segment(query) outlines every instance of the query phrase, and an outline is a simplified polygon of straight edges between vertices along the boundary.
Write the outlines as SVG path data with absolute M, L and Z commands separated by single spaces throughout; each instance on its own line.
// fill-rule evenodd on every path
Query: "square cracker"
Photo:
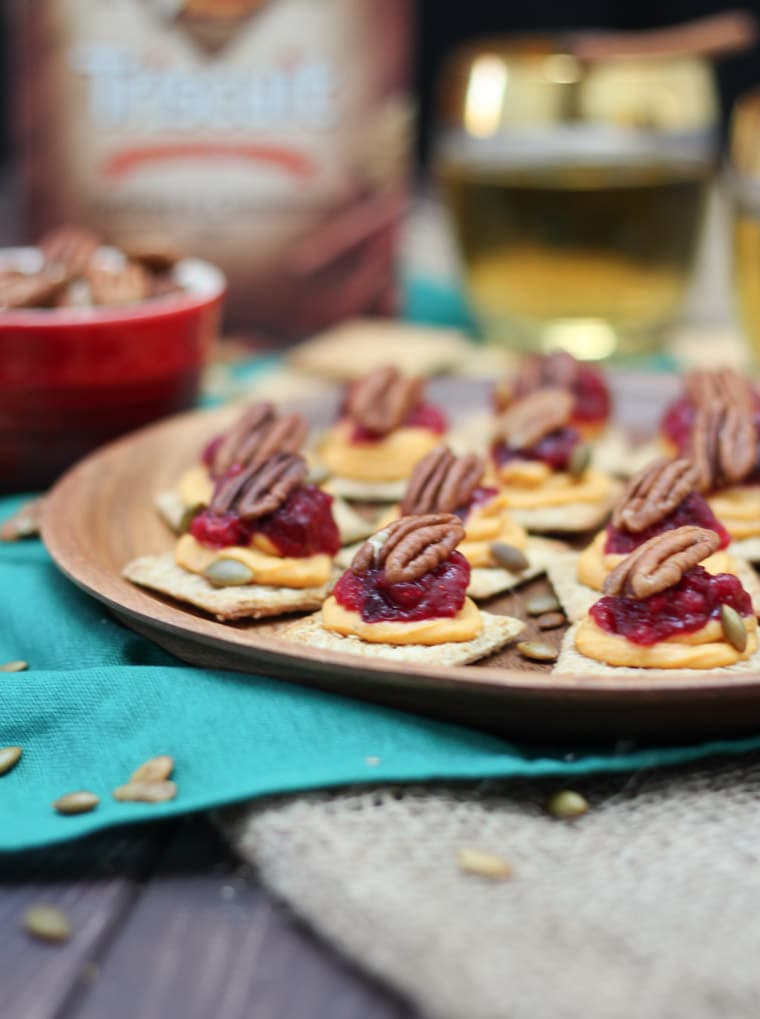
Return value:
M 760 563 L 760 537 L 749 537 L 751 538 L 737 539 L 732 541 L 731 546 L 731 552 L 737 556 L 751 563 Z
M 577 582 L 577 564 L 580 553 L 565 550 L 549 558 L 547 572 L 549 580 L 570 622 L 577 622 L 587 614 L 590 607 L 602 596 L 602 592 Z M 760 579 L 751 565 L 736 554 L 736 548 L 732 545 L 730 552 L 737 561 L 737 575 L 743 586 L 750 596 L 755 614 L 760 616 Z
M 354 636 L 344 636 L 325 630 L 321 623 L 321 612 L 303 619 L 298 620 L 282 628 L 277 635 L 286 639 L 331 651 L 348 653 L 365 658 L 384 658 L 392 661 L 445 666 L 465 665 L 485 657 L 500 649 L 516 637 L 524 627 L 524 623 L 517 618 L 481 612 L 484 627 L 478 637 L 466 642 L 450 642 L 433 646 L 376 644 L 363 641 Z
M 406 479 L 394 481 L 361 481 L 332 475 L 321 487 L 335 497 L 354 501 L 383 503 L 400 501 L 403 497 L 407 483 Z
M 288 356 L 289 364 L 301 372 L 343 382 L 359 378 L 381 365 L 392 363 L 404 374 L 430 376 L 447 370 L 466 360 L 472 348 L 464 333 L 456 329 L 425 326 L 388 319 L 356 318 L 339 324 L 296 346 Z
M 133 560 L 124 567 L 122 575 L 133 583 L 190 604 L 207 612 L 221 621 L 227 621 L 248 618 L 256 619 L 303 611 L 311 611 L 321 606 L 327 596 L 329 585 L 323 585 L 317 588 L 294 589 L 253 584 L 216 589 L 203 577 L 183 569 L 176 564 L 173 553 L 166 553 L 162 555 L 146 556 Z
M 578 624 L 576 622 L 564 635 L 558 659 L 552 671 L 553 674 L 572 674 L 578 676 L 587 676 L 624 677 L 633 679 L 651 676 L 666 677 L 699 677 L 719 675 L 731 675 L 756 672 L 760 666 L 760 650 L 748 659 L 726 667 L 706 670 L 696 669 L 658 669 L 612 666 L 587 657 L 575 649 L 574 636 Z
M 607 519 L 618 494 L 618 488 L 615 484 L 608 498 L 601 502 L 571 503 L 561 506 L 552 506 L 529 509 L 523 509 L 508 507 L 511 516 L 531 533 L 580 533 L 599 529 Z

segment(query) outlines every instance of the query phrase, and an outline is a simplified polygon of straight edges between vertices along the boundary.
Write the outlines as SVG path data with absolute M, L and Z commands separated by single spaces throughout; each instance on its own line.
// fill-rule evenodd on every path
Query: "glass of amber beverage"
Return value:
M 565 349 L 583 360 L 653 349 L 679 313 L 696 255 L 708 188 L 716 163 L 718 104 L 711 63 L 699 55 L 670 53 L 605 55 L 558 39 L 506 39 L 472 45 L 455 52 L 441 78 L 439 130 L 436 141 L 436 170 L 461 258 L 465 284 L 484 338 L 525 350 Z
M 751 341 L 755 363 L 760 363 L 760 89 L 756 89 L 737 100 L 732 116 L 730 138 L 730 161 L 728 177 L 733 207 L 733 273 L 736 301 L 741 325 Z

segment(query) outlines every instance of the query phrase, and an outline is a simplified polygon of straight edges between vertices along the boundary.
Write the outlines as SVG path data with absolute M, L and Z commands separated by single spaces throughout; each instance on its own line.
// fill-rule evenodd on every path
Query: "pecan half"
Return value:
M 352 386 L 347 397 L 345 409 L 351 419 L 368 430 L 379 435 L 385 435 L 400 427 L 410 412 L 421 400 L 423 382 L 421 378 L 403 377 L 393 365 L 386 365 L 377 368 Z
M 409 480 L 400 509 L 402 515 L 433 513 L 452 513 L 458 508 L 467 505 L 482 476 L 484 468 L 483 460 L 473 452 L 459 458 L 446 446 L 442 445 L 434 449 L 417 463 Z
M 645 468 L 629 482 L 612 514 L 612 523 L 616 528 L 635 534 L 640 533 L 653 524 L 663 519 L 676 508 L 683 499 L 697 489 L 700 473 L 691 461 L 684 459 L 669 460 L 663 458 L 655 461 Z
M 752 410 L 749 403 L 739 403 L 728 405 L 715 402 L 697 409 L 690 441 L 690 456 L 697 469 L 699 480 L 698 484 L 701 491 L 709 491 L 740 482 L 750 474 L 756 463 L 758 445 Z
M 452 514 L 424 514 L 403 517 L 393 522 L 386 528 L 374 535 L 359 548 L 351 564 L 351 571 L 357 574 L 365 573 L 372 568 L 382 568 L 389 583 L 417 580 L 446 560 L 456 546 L 463 538 L 465 532 L 460 520 Z
M 728 406 L 751 405 L 752 390 L 747 380 L 734 370 L 728 367 L 715 370 L 700 370 L 688 373 L 684 381 L 685 391 L 690 401 L 698 408 L 708 407 L 717 403 Z
M 279 452 L 267 460 L 245 467 L 239 472 L 223 478 L 216 485 L 209 507 L 212 513 L 221 515 L 234 509 L 244 521 L 253 521 L 274 512 L 283 505 L 291 493 L 303 483 L 307 474 L 307 466 L 303 457 L 291 453 Z
M 571 391 L 578 377 L 579 367 L 578 362 L 566 351 L 554 351 L 546 355 L 531 355 L 523 360 L 517 373 L 513 378 L 504 380 L 497 385 L 496 400 L 498 410 L 504 410 L 514 399 L 519 399 L 537 390 L 544 388 L 563 388 Z
M 645 542 L 626 557 L 605 579 L 603 587 L 604 594 L 643 599 L 677 584 L 686 571 L 706 558 L 718 549 L 721 540 L 714 531 L 694 526 L 685 526 L 659 534 Z
M 151 278 L 144 268 L 136 263 L 127 261 L 120 269 L 89 263 L 84 275 L 89 285 L 92 303 L 96 305 L 117 305 L 138 302 L 151 295 Z
M 68 284 L 69 277 L 60 266 L 52 266 L 32 275 L 11 270 L 0 272 L 0 308 L 40 308 L 52 305 Z
M 560 388 L 545 388 L 536 391 L 520 399 L 509 407 L 497 423 L 497 433 L 513 450 L 532 446 L 541 439 L 569 423 L 574 404 L 574 398 L 568 391 Z
M 254 403 L 245 409 L 237 421 L 221 441 L 213 456 L 210 468 L 213 477 L 218 477 L 225 473 L 233 464 L 248 465 L 259 463 L 280 452 L 299 453 L 308 432 L 308 425 L 301 415 L 294 413 L 279 415 L 272 403 L 262 401 Z
M 70 275 L 81 275 L 87 267 L 94 253 L 101 245 L 101 240 L 95 233 L 85 228 L 73 226 L 62 226 L 49 232 L 41 241 L 39 245 L 47 262 L 62 265 Z

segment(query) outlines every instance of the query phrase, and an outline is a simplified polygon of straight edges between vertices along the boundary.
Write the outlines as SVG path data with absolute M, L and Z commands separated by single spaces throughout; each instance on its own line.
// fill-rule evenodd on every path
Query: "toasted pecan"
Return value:
M 635 534 L 640 533 L 653 524 L 663 519 L 676 508 L 683 499 L 698 488 L 699 472 L 693 463 L 685 458 L 670 460 L 663 458 L 651 463 L 630 480 L 612 514 L 612 523 L 616 528 Z
M 729 406 L 742 404 L 751 405 L 752 390 L 748 381 L 731 368 L 721 368 L 714 370 L 698 370 L 688 373 L 683 381 L 688 399 L 698 408 L 707 407 L 717 403 Z
M 578 362 L 567 352 L 557 350 L 545 355 L 535 354 L 525 358 L 515 376 L 498 384 L 496 392 L 497 410 L 504 410 L 513 400 L 521 398 L 537 390 L 544 388 L 563 388 L 571 391 L 577 379 L 579 370 Z
M 127 261 L 119 268 L 96 264 L 91 260 L 84 272 L 84 277 L 89 285 L 91 301 L 96 305 L 116 305 L 134 303 L 150 297 L 152 284 L 151 277 L 142 266 L 134 262 Z
M 216 485 L 209 507 L 211 513 L 221 515 L 234 509 L 244 521 L 253 521 L 274 512 L 282 506 L 293 491 L 304 483 L 307 473 L 307 466 L 303 457 L 292 453 L 278 452 L 264 462 L 258 462 L 222 478 Z
M 460 520 L 452 514 L 422 514 L 402 517 L 392 523 L 365 542 L 356 553 L 350 567 L 353 573 L 362 574 L 373 568 L 382 568 L 389 583 L 407 582 L 417 580 L 446 560 L 456 546 L 463 538 L 465 532 Z
M 496 432 L 513 449 L 529 448 L 541 439 L 566 425 L 570 420 L 574 404 L 574 399 L 571 393 L 562 388 L 544 388 L 531 393 L 515 402 L 506 410 L 497 423 Z
M 694 526 L 686 526 L 664 532 L 646 541 L 632 552 L 606 577 L 603 587 L 604 594 L 643 599 L 677 584 L 686 571 L 706 558 L 718 549 L 721 540 L 714 531 Z
M 346 402 L 346 412 L 351 419 L 368 430 L 378 435 L 386 435 L 400 427 L 412 409 L 420 402 L 423 384 L 422 378 L 403 377 L 393 365 L 385 365 L 377 368 L 351 387 Z
M 101 240 L 93 231 L 82 227 L 64 225 L 50 231 L 39 243 L 47 263 L 63 266 L 69 275 L 75 276 L 83 274 L 96 250 L 101 246 Z
M 34 275 L 9 270 L 0 272 L 0 308 L 10 309 L 50 307 L 68 285 L 69 276 L 61 266 L 51 266 Z
M 299 453 L 308 432 L 308 425 L 302 416 L 296 413 L 278 414 L 273 404 L 262 401 L 248 406 L 224 437 L 213 455 L 210 470 L 213 477 L 221 477 L 234 463 L 246 466 L 262 462 L 277 452 Z
M 418 462 L 410 477 L 400 509 L 402 515 L 433 513 L 452 513 L 458 508 L 467 505 L 482 476 L 484 468 L 483 460 L 477 454 L 471 453 L 458 457 L 444 444 L 433 450 Z
M 698 484 L 701 491 L 709 491 L 743 481 L 753 470 L 757 456 L 757 437 L 751 408 L 749 404 L 740 403 L 729 405 L 716 402 L 697 409 L 690 441 L 690 456 L 697 469 L 699 479 Z

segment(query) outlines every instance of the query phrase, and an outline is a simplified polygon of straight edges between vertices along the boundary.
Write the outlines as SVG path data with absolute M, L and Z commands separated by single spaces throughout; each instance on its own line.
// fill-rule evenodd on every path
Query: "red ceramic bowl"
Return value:
M 122 307 L 44 309 L 0 311 L 0 493 L 33 490 L 47 486 L 69 465 L 100 444 L 153 420 L 192 407 L 198 395 L 202 373 L 216 336 L 225 290 L 224 276 L 214 265 L 188 258 L 177 264 L 174 272 L 185 292 Z M 41 257 L 33 247 L 0 250 L 0 267 L 34 271 Z

